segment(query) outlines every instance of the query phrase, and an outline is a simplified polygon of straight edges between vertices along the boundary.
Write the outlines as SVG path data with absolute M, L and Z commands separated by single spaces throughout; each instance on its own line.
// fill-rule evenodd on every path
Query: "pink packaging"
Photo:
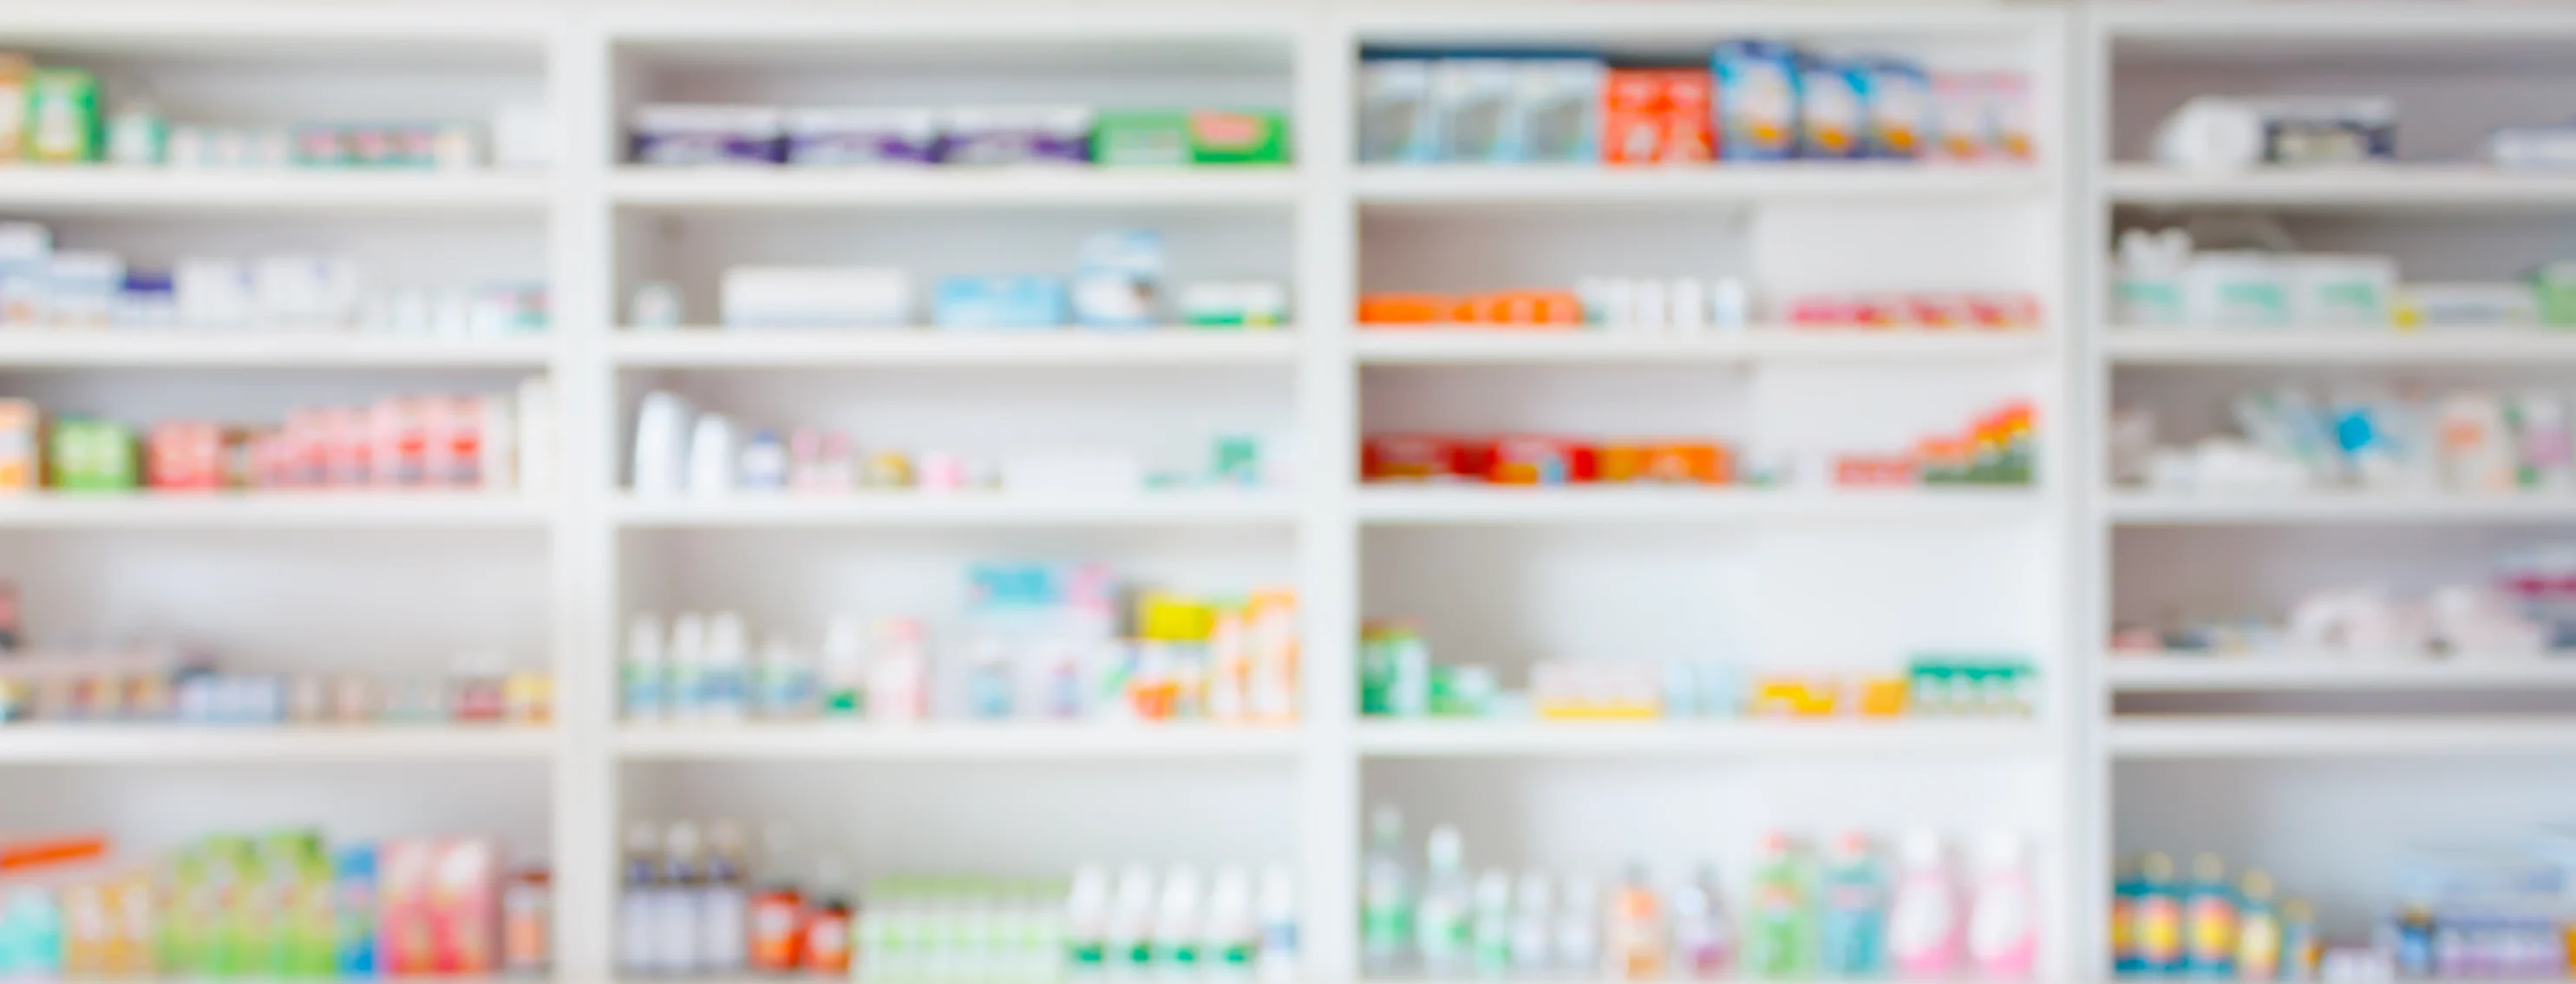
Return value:
M 333 407 L 321 411 L 318 424 L 325 462 L 324 483 L 328 487 L 346 489 L 363 487 L 370 483 L 371 437 L 369 430 L 369 414 L 357 408 Z
M 424 484 L 436 488 L 473 489 L 481 486 L 482 415 L 479 397 L 434 397 L 417 398 L 422 413 L 426 462 Z
M 497 969 L 499 901 L 501 860 L 497 847 L 485 839 L 417 839 L 388 840 L 380 858 L 378 938 L 382 971 L 388 976 L 467 976 L 489 974 Z
M 373 406 L 371 423 L 373 484 L 379 487 L 415 488 L 425 485 L 429 471 L 427 421 L 419 399 L 405 397 L 386 397 Z

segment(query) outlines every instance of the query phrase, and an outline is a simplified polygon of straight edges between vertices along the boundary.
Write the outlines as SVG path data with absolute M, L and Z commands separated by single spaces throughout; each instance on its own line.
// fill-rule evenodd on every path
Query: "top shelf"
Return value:
M 2042 195 L 2052 186 L 2043 169 L 2026 166 L 1943 166 L 1913 163 L 1846 163 L 1786 162 L 1775 164 L 1724 164 L 1668 168 L 1628 168 L 1593 166 L 1363 166 L 1355 172 L 1352 191 L 1362 204 L 1399 206 L 1526 205 L 1669 207 L 1684 204 L 1737 204 L 1773 199 L 1844 200 L 1918 199 L 1944 202 L 1962 197 L 2005 198 Z

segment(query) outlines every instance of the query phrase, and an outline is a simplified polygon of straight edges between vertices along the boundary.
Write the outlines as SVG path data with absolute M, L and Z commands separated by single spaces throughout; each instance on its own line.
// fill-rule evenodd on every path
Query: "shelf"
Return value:
M 1368 165 L 1356 169 L 1352 191 L 1362 205 L 1409 206 L 1469 206 L 1514 205 L 1569 206 L 1622 205 L 1663 208 L 1699 203 L 1735 204 L 1774 200 L 1857 200 L 1916 199 L 1948 203 L 1961 198 L 2035 196 L 2051 187 L 2045 173 L 2034 167 L 1942 167 L 1924 164 L 1783 162 L 1771 164 L 1721 164 L 1686 168 L 1632 169 L 1591 166 L 1436 166 Z
M 0 529 L 203 529 L 344 528 L 429 529 L 539 527 L 549 519 L 547 504 L 531 497 L 463 492 L 447 494 L 353 491 L 343 492 L 228 494 L 44 494 L 0 497 Z
M 2124 0 L 2094 4 L 2093 13 L 2105 30 L 2118 38 L 2290 41 L 2389 40 L 2417 48 L 2436 42 L 2519 41 L 2541 38 L 2576 40 L 2576 23 L 2571 23 L 2563 8 L 2544 3 L 2459 0 L 2430 5 L 2410 0 L 2303 0 L 2293 3 L 2176 3 L 2163 0 Z
M 1027 526 L 1142 526 L 1234 525 L 1294 522 L 1298 501 L 1287 493 L 1203 491 L 1101 496 L 1041 496 L 991 492 L 927 493 L 856 493 L 823 497 L 745 494 L 713 499 L 620 497 L 612 508 L 614 517 L 629 528 L 774 528 Z
M 152 725 L 86 724 L 0 724 L 0 765 L 212 763 L 296 763 L 547 759 L 556 747 L 551 729 L 495 726 Z
M 1739 363 L 1762 361 L 1894 361 L 1955 360 L 1968 362 L 2036 357 L 2048 351 L 2048 339 L 2037 331 L 1889 331 L 1759 328 L 1730 332 L 1711 329 L 1692 336 L 1630 334 L 1585 330 L 1363 327 L 1354 335 L 1353 350 L 1362 364 L 1393 365 L 1564 363 L 1610 364 Z
M 1967 720 L 1948 719 L 1878 720 L 1839 718 L 1815 720 L 1650 721 L 1646 722 L 1528 721 L 1371 722 L 1358 725 L 1357 744 L 1363 755 L 1387 758 L 1452 758 L 1650 756 L 1735 756 L 1780 753 L 1855 753 L 1864 754 L 2041 751 L 2050 747 L 2051 733 L 2037 721 L 2017 719 Z
M 2310 330 L 2294 329 L 2111 329 L 2102 334 L 2104 354 L 2115 362 L 2130 364 L 2218 365 L 2399 364 L 2486 364 L 2511 365 L 2576 363 L 2576 330 L 2431 330 L 2404 332 L 2381 329 Z
M 1161 723 L 978 723 L 852 724 L 626 725 L 617 730 L 614 748 L 629 760 L 977 760 L 1022 761 L 1290 758 L 1299 750 L 1298 732 L 1294 727 Z
M 2539 494 L 2420 494 L 2341 491 L 2231 495 L 2207 494 L 2167 494 L 2124 491 L 2110 493 L 2105 499 L 2105 515 L 2116 524 L 2135 526 L 2164 525 L 2338 524 L 2343 523 L 2400 524 L 2454 524 L 2576 521 L 2576 496 Z
M 2038 516 L 2044 502 L 2032 488 L 1858 491 L 1852 492 L 1794 490 L 1643 488 L 1550 488 L 1391 484 L 1368 487 L 1357 493 L 1357 513 L 1363 522 L 1384 525 L 1657 523 L 1674 522 L 1942 522 L 2008 520 Z
M 1617 0 L 1576 4 L 1449 4 L 1357 5 L 1350 16 L 1354 32 L 1368 42 L 1463 43 L 1481 41 L 1531 41 L 1563 46 L 1576 40 L 1593 43 L 1673 43 L 1678 35 L 1695 45 L 1743 34 L 1792 33 L 1807 35 L 1858 34 L 1867 36 L 1980 33 L 2052 28 L 2058 24 L 2056 13 L 1976 4 L 1866 3 L 1821 4 L 1755 0 L 1709 4 Z
M 459 49 L 503 48 L 532 59 L 542 55 L 553 21 L 534 9 L 486 4 L 397 5 L 317 5 L 289 0 L 231 0 L 219 4 L 187 0 L 160 0 L 102 6 L 79 4 L 12 4 L 0 12 L 0 32 L 17 45 L 48 48 L 68 44 L 85 51 L 173 51 L 204 56 L 211 45 L 233 50 L 248 46 L 292 44 L 347 55 L 346 45 L 366 45 L 369 56 L 404 53 L 447 54 Z
M 105 166 L 0 166 L 0 208 L 12 213 L 42 216 L 74 214 L 171 214 L 287 212 L 345 217 L 386 214 L 447 215 L 459 212 L 523 212 L 533 217 L 543 215 L 553 185 L 541 176 L 493 173 L 376 173 L 352 171 L 283 169 L 233 172 L 114 168 Z
M 2505 172 L 2481 165 L 2394 165 L 2332 168 L 2285 168 L 2221 174 L 2200 174 L 2144 165 L 2117 165 L 2108 169 L 2103 180 L 2106 193 L 2116 203 L 2155 206 L 2227 205 L 2287 208 L 2431 209 L 2518 209 L 2534 207 L 2576 207 L 2576 172 Z
M 2123 692 L 2332 691 L 2515 690 L 2576 688 L 2576 654 L 2534 658 L 2468 657 L 2438 661 L 2419 657 L 2385 656 L 2233 655 L 2170 654 L 2162 655 L 2112 653 L 2103 661 L 2103 677 L 2113 690 Z
M 1155 206 L 1206 208 L 1273 208 L 1295 203 L 1301 186 L 1295 170 L 1285 167 L 1151 169 L 1146 168 L 1034 167 L 981 169 L 954 167 L 860 169 L 732 168 L 622 168 L 609 181 L 611 200 L 626 207 L 674 210 L 789 210 L 828 207 L 1000 209 L 1034 207 L 1107 208 Z
M 613 334 L 610 350 L 616 362 L 626 366 L 686 368 L 813 368 L 889 366 L 1042 367 L 1198 367 L 1293 364 L 1301 337 L 1287 329 L 1014 330 L 944 331 L 923 329 L 737 330 L 690 328 L 668 331 L 623 331 Z
M 2163 715 L 2116 717 L 2107 727 L 2107 745 L 2116 757 L 2131 759 L 2170 758 L 2176 759 L 2428 755 L 2565 756 L 2576 752 L 2576 722 L 2563 718 L 2490 714 L 2473 716 L 2322 716 L 2270 717 Z
M 542 336 L 459 339 L 412 338 L 350 333 L 285 333 L 139 329 L 98 331 L 0 330 L 0 369 L 31 366 L 53 368 L 102 367 L 386 368 L 544 368 L 557 351 L 554 339 Z

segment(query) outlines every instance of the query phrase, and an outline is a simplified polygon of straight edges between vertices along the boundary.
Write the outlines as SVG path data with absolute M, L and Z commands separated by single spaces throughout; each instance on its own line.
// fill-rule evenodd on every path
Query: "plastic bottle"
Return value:
M 626 657 L 621 667 L 621 687 L 623 710 L 628 720 L 655 721 L 664 719 L 670 710 L 667 692 L 670 672 L 665 646 L 666 639 L 661 620 L 651 613 L 637 613 L 630 624 Z
M 1110 977 L 1126 980 L 1141 980 L 1152 967 L 1155 884 L 1151 870 L 1142 865 L 1132 865 L 1121 871 L 1116 884 L 1107 934 L 1109 946 L 1106 968 Z
M 653 934 L 658 927 L 661 860 L 658 837 L 651 823 L 631 823 L 626 833 L 622 863 L 617 936 L 617 965 L 622 974 L 636 976 L 651 975 L 659 969 L 658 950 Z
M 779 974 L 794 972 L 804 965 L 803 949 L 807 919 L 806 902 L 787 866 L 792 853 L 789 833 L 784 825 L 774 824 L 765 829 L 761 862 L 763 873 L 751 904 L 750 967 L 760 973 Z
M 1274 865 L 1264 869 L 1260 889 L 1260 947 L 1257 959 L 1260 984 L 1289 984 L 1297 979 L 1300 971 L 1299 914 L 1296 899 L 1296 888 L 1292 871 L 1286 865 Z
M 2028 980 L 2036 968 L 2039 932 L 2037 921 L 2039 912 L 2036 887 L 2028 869 L 2024 847 L 2019 837 L 2005 831 L 1989 834 L 1980 844 L 1980 873 L 1968 933 L 1968 951 L 1977 975 L 1991 981 Z
M 1727 976 L 1733 965 L 1734 936 L 1724 907 L 1720 880 L 1713 865 L 1705 865 L 1675 890 L 1671 907 L 1674 976 L 1688 980 L 1718 980 Z
M 1403 818 L 1394 806 L 1381 804 L 1370 814 L 1370 843 L 1363 863 L 1362 950 L 1364 968 L 1371 977 L 1389 975 L 1401 968 L 1411 944 L 1413 907 L 1407 871 L 1403 858 Z
M 1110 874 L 1103 865 L 1086 865 L 1077 869 L 1066 903 L 1066 919 L 1068 942 L 1067 960 L 1069 972 L 1079 978 L 1097 978 L 1105 973 L 1108 955 L 1111 900 Z
M 888 721 L 918 721 L 928 716 L 929 671 L 925 626 L 917 619 L 891 619 L 880 623 L 875 651 L 871 658 L 866 696 L 869 716 Z
M 1826 976 L 1852 978 L 1880 976 L 1887 971 L 1886 936 L 1890 902 L 1888 881 L 1865 833 L 1845 832 L 1836 837 L 1822 878 L 1819 929 L 1819 972 Z
M 1160 903 L 1154 926 L 1155 966 L 1163 979 L 1179 982 L 1194 980 L 1204 969 L 1200 947 L 1202 943 L 1201 906 L 1205 903 L 1197 870 L 1186 866 L 1172 868 L 1162 883 Z
M 1240 866 L 1228 866 L 1219 870 L 1211 886 L 1201 930 L 1200 962 L 1204 973 L 1211 980 L 1243 982 L 1253 979 L 1259 943 L 1260 929 L 1254 912 L 1253 881 L 1250 871 Z
M 1613 978 L 1636 981 L 1661 979 L 1664 975 L 1666 947 L 1661 907 L 1642 863 L 1631 865 L 1614 895 L 1607 931 L 1609 962 Z
M 2115 865 L 2113 876 L 2114 889 L 2108 936 L 2115 975 L 2137 975 L 2142 970 L 2136 937 L 2138 904 L 2145 888 L 2137 862 L 2122 858 Z
M 668 683 L 665 692 L 666 714 L 671 719 L 685 721 L 707 720 L 710 713 L 707 664 L 708 622 L 704 616 L 696 612 L 683 612 L 673 621 L 666 655 L 669 667 Z
M 836 615 L 827 622 L 820 654 L 820 713 L 827 717 L 859 716 L 864 709 L 864 695 L 868 674 L 867 644 L 860 622 L 853 616 Z
M 1900 870 L 1889 916 L 1888 947 L 1893 967 L 1902 978 L 1920 980 L 1947 977 L 1958 968 L 1962 924 L 1958 891 L 1948 866 L 1945 848 L 1939 836 L 1927 830 L 1909 831 L 1900 842 Z
M 772 719 L 800 719 L 813 714 L 816 688 L 816 669 L 806 653 L 783 634 L 774 632 L 765 639 L 755 677 L 755 709 L 761 717 Z
M 664 975 L 691 975 L 701 973 L 706 961 L 701 951 L 706 935 L 701 930 L 698 893 L 704 886 L 701 839 L 696 825 L 686 822 L 674 823 L 665 834 L 660 889 L 656 894 L 656 917 L 651 921 L 655 950 L 654 969 Z
M 1474 895 L 1474 914 L 1471 930 L 1474 972 L 1479 978 L 1498 979 L 1507 976 L 1512 968 L 1511 942 L 1512 922 L 1510 876 L 1498 869 L 1490 869 L 1481 874 L 1476 881 Z
M 2140 859 L 2135 926 L 2132 934 L 2135 942 L 2137 971 L 2145 975 L 2165 975 L 2179 972 L 2186 966 L 2182 896 L 2174 881 L 2174 866 L 2170 856 L 2151 852 Z
M 1463 839 L 1455 827 L 1445 825 L 1434 828 L 1427 839 L 1425 875 L 1420 903 L 1416 911 L 1416 937 L 1425 973 L 1438 980 L 1464 976 L 1471 968 L 1470 925 L 1473 892 L 1463 866 Z
M 1747 903 L 1747 923 L 1743 970 L 1747 977 L 1772 979 L 1812 977 L 1815 949 L 1815 899 L 1806 863 L 1793 839 L 1776 831 L 1763 838 L 1762 858 L 1753 874 L 1752 894 Z
M 750 893 L 747 843 L 740 825 L 731 821 L 716 821 L 709 829 L 709 846 L 703 882 L 697 895 L 698 921 L 702 942 L 700 948 L 700 966 L 703 971 L 718 974 L 739 974 L 749 955 L 749 907 Z
M 704 688 L 706 692 L 706 717 L 719 721 L 741 721 L 749 716 L 750 704 L 751 659 L 747 630 L 739 613 L 725 610 L 709 620 Z
M 2183 906 L 2186 972 L 2195 977 L 2220 978 L 2232 976 L 2238 926 L 2238 911 L 2234 890 L 2227 880 L 2224 860 L 2214 854 L 2205 853 L 2195 857 L 2192 863 L 2192 882 L 2185 895 Z
M 2290 899 L 2281 906 L 2283 929 L 2283 981 L 2310 982 L 2319 978 L 2324 943 L 2316 925 L 2312 906 L 2304 900 Z
M 1510 951 L 1515 972 L 1525 977 L 1545 975 L 1553 970 L 1551 887 L 1545 874 L 1534 870 L 1523 873 L 1519 881 L 1510 944 Z
M 2273 981 L 2282 977 L 2284 949 L 2284 929 L 2281 916 L 2273 905 L 2273 884 L 2268 875 L 2258 870 L 2248 870 L 2241 882 L 2242 901 L 2234 962 L 2237 979 L 2244 981 Z
M 1601 944 L 1600 888 L 1594 880 L 1579 875 L 1569 877 L 1556 923 L 1554 948 L 1557 973 L 1581 977 L 1599 973 L 1603 966 Z
M 808 913 L 802 941 L 803 967 L 811 975 L 848 976 L 852 963 L 852 910 L 839 858 L 827 856 L 816 862 L 814 877 L 808 887 Z

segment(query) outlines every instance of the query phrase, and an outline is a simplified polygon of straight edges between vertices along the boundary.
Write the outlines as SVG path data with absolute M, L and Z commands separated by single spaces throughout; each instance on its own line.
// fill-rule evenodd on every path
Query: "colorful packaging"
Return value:
M 26 156 L 29 119 L 27 115 L 30 99 L 29 87 L 34 66 L 25 56 L 13 53 L 0 53 L 0 163 L 19 161 Z
M 1702 163 L 1712 159 L 1711 80 L 1709 72 L 1691 69 L 1618 69 L 1607 72 L 1604 90 L 1602 161 L 1614 164 Z
M 1433 66 L 1431 93 L 1441 144 L 1439 160 L 1452 163 L 1515 163 L 1519 159 L 1516 63 L 1505 58 L 1443 58 Z
M 1359 109 L 1357 158 L 1362 163 L 1427 163 L 1439 160 L 1441 147 L 1440 118 L 1432 101 L 1433 60 L 1421 58 L 1365 57 L 1360 66 L 1357 82 Z
M 1862 102 L 1868 122 L 1864 138 L 1865 155 L 1877 159 L 1912 160 L 1930 153 L 1933 97 L 1930 76 L 1918 63 L 1904 59 L 1882 57 L 1864 61 L 1857 69 L 1864 86 Z
M 1801 98 L 1797 51 L 1785 45 L 1762 41 L 1737 41 L 1719 45 L 1711 59 L 1716 88 L 1717 149 L 1723 160 L 1738 161 L 1786 160 L 1798 154 Z
M 334 856 L 332 893 L 334 900 L 332 946 L 334 970 L 341 977 L 372 977 L 377 971 L 378 928 L 376 920 L 380 899 L 378 889 L 378 851 L 372 844 L 341 848 Z
M 147 434 L 146 473 L 150 488 L 160 491 L 214 491 L 223 487 L 223 435 L 221 425 L 203 421 L 172 421 L 155 424 Z
M 28 77 L 27 132 L 24 159 L 40 163 L 85 163 L 99 160 L 103 147 L 103 122 L 97 80 L 89 71 L 69 68 L 38 68 Z
M 1286 114 L 1276 111 L 1199 109 L 1190 111 L 1186 117 L 1189 163 L 1200 165 L 1281 165 L 1290 161 Z
M 0 494 L 32 492 L 39 487 L 42 475 L 42 460 L 37 436 L 40 420 L 36 405 L 24 399 L 0 399 Z
M 1821 160 L 1851 159 L 1866 156 L 1865 134 L 1869 123 L 1863 96 L 1867 86 L 1866 72 L 1855 64 L 1802 52 L 1798 57 L 1800 80 L 1798 155 L 1803 158 Z
M 1189 164 L 1192 159 L 1192 115 L 1176 110 L 1102 110 L 1096 119 L 1091 139 L 1091 151 L 1094 162 L 1105 167 L 1175 167 Z
M 1534 163 L 1588 163 L 1602 159 L 1600 110 L 1606 70 L 1601 60 L 1589 58 L 1536 58 L 1519 60 L 1516 72 L 1517 159 Z
M 389 976 L 490 974 L 497 969 L 499 884 L 498 850 L 488 841 L 469 839 L 448 840 L 406 839 L 387 842 L 381 857 L 381 906 L 378 933 L 382 943 L 381 972 Z
M 1731 479 L 1731 456 L 1727 448 L 1707 442 L 1678 442 L 1655 444 L 1610 443 L 1600 446 L 1599 480 L 1612 483 L 1723 484 Z
M 1152 230 L 1111 230 L 1089 236 L 1079 249 L 1070 305 L 1076 320 L 1085 326 L 1134 328 L 1150 325 L 1156 318 L 1165 256 L 1160 235 Z
M 123 425 L 86 418 L 65 418 L 54 421 L 48 455 L 52 470 L 52 487 L 67 491 L 113 492 L 134 490 L 140 483 L 133 433 Z
M 936 160 L 940 149 L 940 132 L 936 112 L 930 109 L 867 107 L 834 108 L 820 107 L 789 110 L 783 118 L 786 163 L 802 167 L 832 167 L 928 165 Z
M 1493 462 L 1486 478 L 1490 483 L 1510 485 L 1562 485 L 1594 481 L 1598 476 L 1598 457 L 1596 449 L 1587 443 L 1542 436 L 1510 436 L 1496 441 Z

